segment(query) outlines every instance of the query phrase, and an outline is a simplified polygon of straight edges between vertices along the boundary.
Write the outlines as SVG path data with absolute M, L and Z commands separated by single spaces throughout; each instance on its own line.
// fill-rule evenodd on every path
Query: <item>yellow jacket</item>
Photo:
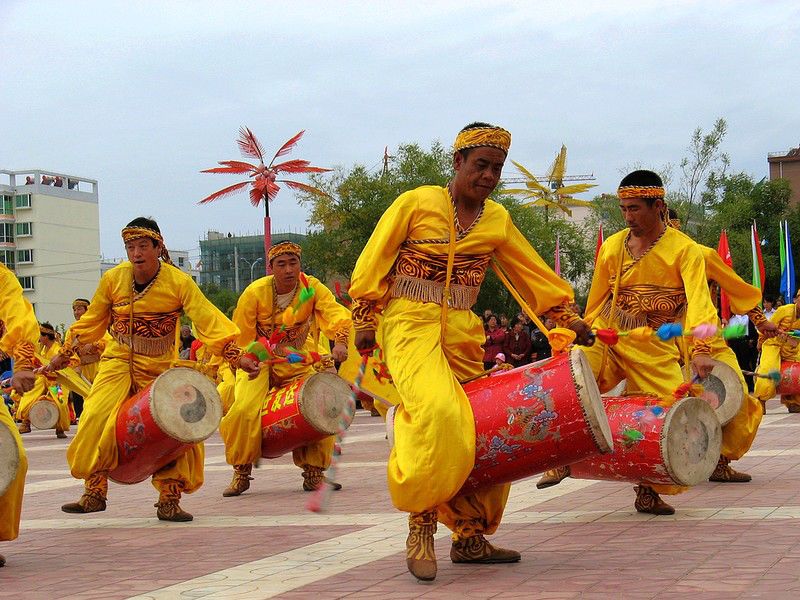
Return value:
M 39 325 L 30 303 L 24 298 L 22 289 L 15 274 L 4 265 L 0 263 L 0 282 L 2 286 L 2 294 L 0 294 L 0 318 L 5 326 L 5 332 L 0 339 L 0 349 L 14 359 L 14 370 L 29 370 L 33 368 L 34 355 L 39 336 Z

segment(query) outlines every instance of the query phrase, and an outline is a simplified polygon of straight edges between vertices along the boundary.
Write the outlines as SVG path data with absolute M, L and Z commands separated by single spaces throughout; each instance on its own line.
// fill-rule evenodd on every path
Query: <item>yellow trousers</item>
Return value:
M 169 368 L 171 360 L 134 355 L 132 380 L 128 361 L 102 358 L 99 370 L 89 394 L 85 399 L 84 408 L 77 431 L 67 451 L 67 458 L 73 477 L 86 480 L 94 473 L 107 473 L 118 465 L 118 451 L 115 431 L 117 414 L 122 403 L 134 393 L 146 387 L 160 374 Z M 153 486 L 160 491 L 169 482 L 177 482 L 184 493 L 190 493 L 202 486 L 204 453 L 203 444 L 197 444 L 180 457 L 154 474 L 152 478 Z
M 218 370 L 218 377 L 219 383 L 217 389 L 221 399 L 222 405 L 223 417 L 227 414 L 233 403 L 235 397 L 234 393 L 236 376 L 226 361 Z
M 437 304 L 416 302 L 403 298 L 393 298 L 384 311 L 383 340 L 386 359 L 401 401 L 396 409 L 394 426 L 395 444 L 391 452 L 387 469 L 389 491 L 394 505 L 401 511 L 418 512 L 437 509 L 439 520 L 452 530 L 454 541 L 480 533 L 492 534 L 498 527 L 507 501 L 510 485 L 504 484 L 482 489 L 469 495 L 456 497 L 474 466 L 476 437 L 474 418 L 469 401 L 459 381 L 483 370 L 481 345 L 485 338 L 481 322 L 471 311 L 449 309 L 446 334 L 442 341 L 441 308 Z
M 39 375 L 36 378 L 34 387 L 30 390 L 22 395 L 17 414 L 18 419 L 24 421 L 29 421 L 29 413 L 34 403 L 44 396 L 53 401 L 59 409 L 59 417 L 56 427 L 57 430 L 66 431 L 70 431 L 70 421 L 68 403 L 68 390 L 62 390 L 62 397 L 60 400 L 53 397 L 50 393 L 48 380 L 43 376 Z
M 0 401 L 0 427 L 5 427 L 11 432 L 16 442 L 20 458 L 18 469 L 14 480 L 4 494 L 0 498 L 0 541 L 12 540 L 18 537 L 20 519 L 23 497 L 25 480 L 28 464 L 21 437 L 13 420 L 4 402 Z
M 720 338 L 715 338 L 712 347 L 712 357 L 730 366 L 737 374 L 743 389 L 744 395 L 742 406 L 732 420 L 723 426 L 721 454 L 730 460 L 738 460 L 749 450 L 754 440 L 763 415 L 761 403 L 753 396 L 749 394 L 747 385 L 740 368 L 735 354 Z
M 582 347 L 600 388 L 602 394 L 616 386 L 623 379 L 627 379 L 626 391 L 630 394 L 643 393 L 656 395 L 667 405 L 674 403 L 673 391 L 685 381 L 679 362 L 679 353 L 674 343 L 651 340 L 645 341 L 637 341 L 627 337 L 621 337 L 618 343 L 610 347 L 598 342 L 590 347 Z M 689 487 L 673 485 L 649 485 L 659 494 L 674 495 L 687 491 Z M 596 321 L 594 327 L 605 327 Z
M 238 371 L 235 377 L 234 396 L 232 404 L 220 423 L 220 433 L 225 444 L 226 461 L 231 465 L 252 464 L 261 459 L 261 447 L 262 435 L 261 418 L 262 408 L 270 391 L 289 384 L 297 379 L 314 374 L 315 370 L 309 365 L 298 365 L 278 364 L 269 369 L 265 369 L 252 381 L 244 371 Z M 325 469 L 330 466 L 336 436 L 329 436 L 321 440 L 293 450 L 293 461 L 299 468 L 308 465 Z M 231 394 L 230 388 L 219 390 L 227 384 L 224 379 L 217 389 L 222 393 Z

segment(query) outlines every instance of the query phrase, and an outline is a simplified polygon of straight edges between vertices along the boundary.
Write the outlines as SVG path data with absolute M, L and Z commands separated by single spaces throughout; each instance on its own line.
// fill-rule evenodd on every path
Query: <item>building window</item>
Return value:
M 2 203 L 0 206 L 0 214 L 9 215 L 13 215 L 13 197 L 9 195 L 2 195 Z
M 26 209 L 31 208 L 31 194 L 19 194 L 15 196 L 15 205 L 17 209 Z
M 16 222 L 16 237 L 27 237 L 32 236 L 32 222 Z
M 0 223 L 0 243 L 14 243 L 14 223 Z
M 0 250 L 0 260 L 4 265 L 10 269 L 14 270 L 14 250 Z
M 24 250 L 17 250 L 17 264 L 29 264 L 33 263 L 33 249 L 26 249 Z
M 34 291 L 34 276 L 23 276 L 18 278 L 22 287 L 26 291 Z

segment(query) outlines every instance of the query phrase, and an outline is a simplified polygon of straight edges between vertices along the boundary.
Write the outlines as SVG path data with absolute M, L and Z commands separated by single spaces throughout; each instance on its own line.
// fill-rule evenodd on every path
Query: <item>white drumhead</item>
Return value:
M 715 365 L 711 373 L 707 378 L 700 380 L 704 390 L 700 397 L 711 405 L 716 413 L 721 425 L 727 425 L 740 410 L 744 397 L 744 391 L 741 380 L 733 368 L 719 360 L 714 360 Z
M 222 404 L 215 385 L 209 378 L 196 370 L 183 367 L 174 367 L 162 373 L 152 384 L 150 403 L 152 417 L 161 430 L 176 440 L 189 443 L 197 443 L 206 439 L 218 428 L 222 415 Z
M 613 451 L 613 436 L 603 404 L 600 392 L 585 354 L 578 348 L 573 348 L 570 352 L 570 366 L 577 393 L 588 425 L 600 453 L 607 453 Z
M 20 459 L 19 452 L 15 436 L 9 428 L 4 423 L 0 423 L 0 497 L 4 494 L 16 477 Z M 1 411 L 6 409 L 0 408 Z
M 58 423 L 59 417 L 59 410 L 56 404 L 51 400 L 47 398 L 42 398 L 33 403 L 29 412 L 29 418 L 31 425 L 37 429 L 42 430 L 54 429 Z
M 350 399 L 352 392 L 349 384 L 337 375 L 332 373 L 321 372 L 310 376 L 304 383 L 299 393 L 298 403 L 301 414 L 312 427 L 321 433 L 332 435 L 336 433 L 347 404 Z M 353 417 L 349 416 L 345 424 L 348 428 Z
M 672 479 L 679 485 L 692 486 L 707 480 L 714 470 L 719 460 L 722 438 L 721 425 L 712 407 L 705 401 L 699 398 L 688 397 L 678 401 L 667 411 L 661 435 L 661 451 L 667 471 Z

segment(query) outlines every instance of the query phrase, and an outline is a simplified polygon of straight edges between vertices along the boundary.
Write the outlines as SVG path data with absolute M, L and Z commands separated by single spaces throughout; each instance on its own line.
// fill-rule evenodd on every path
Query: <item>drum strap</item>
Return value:
M 498 277 L 524 311 L 541 332 L 547 337 L 549 331 L 535 313 L 535 312 L 522 297 L 509 278 L 497 260 L 492 257 L 492 267 Z
M 447 317 L 450 300 L 450 289 L 452 272 L 455 258 L 455 245 L 456 241 L 455 222 L 455 204 L 450 193 L 449 185 L 446 188 L 447 196 L 449 231 L 448 254 L 446 273 L 441 306 L 441 340 L 444 344 L 447 322 Z
M 131 394 L 137 392 L 134 376 L 134 353 L 133 342 L 134 320 L 134 303 L 136 295 L 135 292 L 135 281 L 132 276 L 130 301 L 129 306 L 129 330 L 130 334 L 129 347 L 129 365 L 130 387 Z

